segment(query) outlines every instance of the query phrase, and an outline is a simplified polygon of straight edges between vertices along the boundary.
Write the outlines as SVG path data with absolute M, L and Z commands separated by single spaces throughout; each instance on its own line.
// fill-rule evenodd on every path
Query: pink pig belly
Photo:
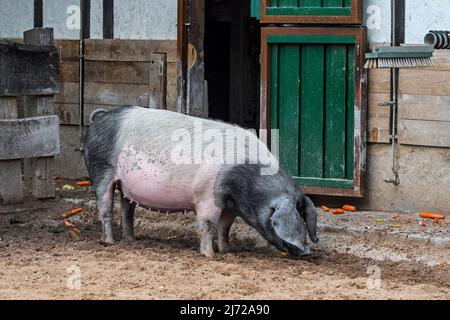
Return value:
M 158 209 L 170 211 L 173 210 L 187 210 L 194 209 L 193 202 L 192 179 L 189 175 L 183 175 L 173 167 L 165 167 L 156 161 L 150 161 L 150 157 L 141 154 L 138 159 L 134 158 L 120 157 L 119 160 L 116 180 L 120 181 L 121 189 L 127 199 L 140 205 L 154 210 Z

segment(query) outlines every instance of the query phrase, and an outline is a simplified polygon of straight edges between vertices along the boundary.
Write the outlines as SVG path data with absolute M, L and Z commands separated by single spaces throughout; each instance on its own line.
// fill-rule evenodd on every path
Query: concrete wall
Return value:
M 27 0 L 0 0 L 0 38 L 22 38 L 23 31 L 33 28 L 33 1 Z
M 157 40 L 176 40 L 177 8 L 177 0 L 116 0 L 114 5 L 115 15 L 115 37 L 122 39 Z M 79 0 L 44 0 L 44 27 L 54 27 L 55 39 L 79 39 Z M 33 0 L 0 0 L 0 38 L 21 38 L 24 31 L 33 27 Z M 102 39 L 103 9 L 103 0 L 91 0 L 91 39 Z

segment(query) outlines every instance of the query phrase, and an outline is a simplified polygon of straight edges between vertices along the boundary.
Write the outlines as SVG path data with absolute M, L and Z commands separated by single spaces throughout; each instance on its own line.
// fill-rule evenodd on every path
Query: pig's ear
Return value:
M 310 239 L 316 244 L 319 240 L 316 235 L 317 215 L 317 213 L 314 204 L 311 199 L 306 196 L 304 196 L 303 217 L 306 223 L 307 228 Z
M 271 223 L 274 230 L 278 237 L 284 241 L 298 248 L 303 251 L 304 247 L 302 241 L 305 237 L 305 231 L 304 224 L 296 210 L 291 206 L 287 203 L 279 203 L 275 209 L 271 219 Z

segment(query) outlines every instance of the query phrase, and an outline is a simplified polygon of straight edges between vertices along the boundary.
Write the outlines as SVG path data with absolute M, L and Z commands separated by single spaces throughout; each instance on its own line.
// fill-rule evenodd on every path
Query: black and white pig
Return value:
M 102 241 L 107 244 L 113 244 L 112 219 L 113 197 L 116 186 L 120 190 L 123 236 L 124 240 L 134 240 L 133 218 L 135 206 L 139 206 L 159 212 L 178 212 L 190 210 L 196 212 L 200 237 L 200 252 L 207 257 L 214 256 L 213 239 L 217 230 L 219 252 L 227 251 L 229 243 L 229 231 L 235 217 L 240 217 L 270 243 L 280 250 L 299 256 L 310 254 L 310 249 L 306 240 L 307 231 L 312 242 L 317 242 L 316 231 L 317 217 L 314 204 L 296 185 L 294 181 L 278 164 L 276 159 L 254 133 L 236 126 L 217 121 L 201 119 L 174 112 L 133 107 L 126 107 L 111 111 L 98 110 L 91 115 L 92 124 L 86 134 L 84 144 L 84 154 L 87 167 L 98 201 L 98 206 L 102 221 Z M 245 137 L 242 143 L 236 142 L 236 138 Z

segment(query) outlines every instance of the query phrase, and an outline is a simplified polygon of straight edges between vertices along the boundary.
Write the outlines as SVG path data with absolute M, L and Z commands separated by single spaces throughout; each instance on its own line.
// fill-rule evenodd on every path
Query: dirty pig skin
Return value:
M 91 125 L 85 136 L 84 149 L 85 162 L 95 191 L 102 223 L 102 243 L 113 244 L 113 222 L 112 213 L 115 188 L 121 193 L 122 239 L 129 241 L 134 240 L 133 216 L 136 205 L 155 211 L 172 212 L 195 211 L 197 218 L 201 254 L 210 257 L 214 257 L 213 238 L 217 235 L 219 252 L 227 251 L 229 247 L 229 231 L 236 217 L 240 217 L 270 243 L 280 250 L 299 256 L 309 254 L 310 250 L 306 237 L 307 232 L 312 242 L 317 242 L 316 232 L 317 214 L 313 203 L 303 192 L 254 133 L 234 125 L 212 120 L 201 119 L 174 112 L 136 107 L 124 107 L 112 111 L 96 110 L 91 116 Z M 233 161 L 227 161 L 236 137 L 244 137 L 243 149 L 232 154 Z M 224 156 L 209 157 L 205 156 L 219 153 L 225 149 Z

